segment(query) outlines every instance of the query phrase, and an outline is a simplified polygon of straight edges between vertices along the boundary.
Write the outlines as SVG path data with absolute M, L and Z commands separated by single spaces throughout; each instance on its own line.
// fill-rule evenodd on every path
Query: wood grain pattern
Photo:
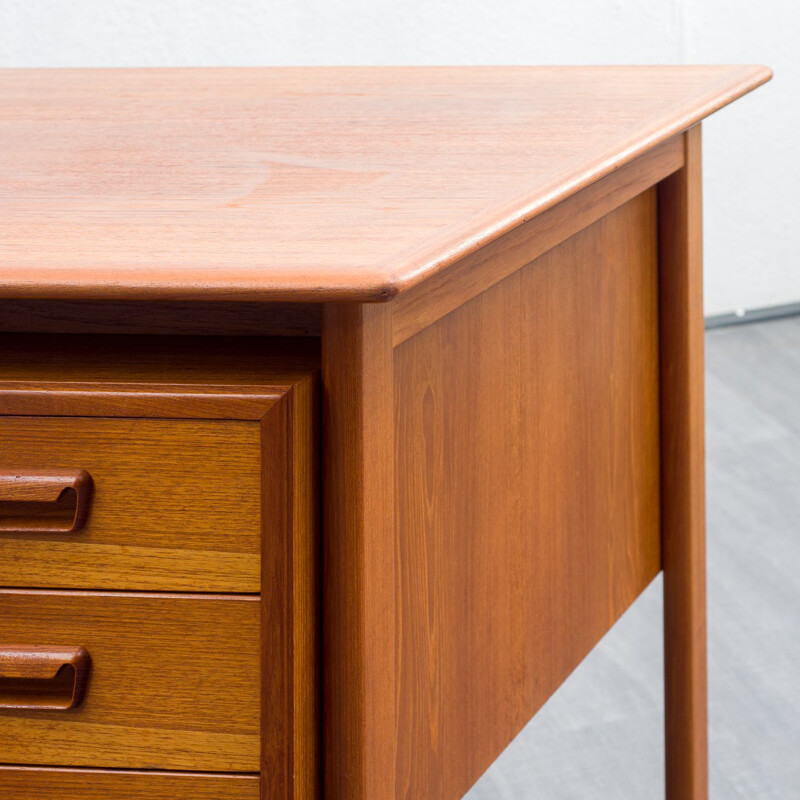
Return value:
M 659 311 L 660 323 L 662 495 L 662 550 L 664 581 L 665 692 L 666 730 L 666 784 L 668 800 L 705 800 L 708 796 L 705 534 L 704 359 L 704 328 L 702 290 L 702 240 L 701 133 L 699 125 L 686 133 L 686 167 L 662 184 L 659 191 Z
M 23 531 L 45 533 L 73 533 L 83 528 L 89 513 L 93 489 L 93 479 L 85 469 L 50 470 L 0 471 L 0 533 L 11 531 Z
M 319 374 L 315 372 L 313 379 L 298 383 L 292 391 L 291 436 L 292 460 L 287 466 L 292 482 L 292 515 L 289 529 L 293 532 L 292 569 L 293 580 L 292 616 L 294 632 L 291 650 L 294 670 L 292 687 L 293 709 L 293 788 L 297 798 L 318 798 L 322 793 L 322 675 L 323 671 L 321 634 L 322 620 L 320 528 L 319 521 L 321 455 Z M 264 770 L 263 777 L 268 783 L 270 774 Z
M 84 528 L 74 534 L 3 533 L 0 537 L 0 586 L 260 592 L 260 516 L 261 450 L 259 422 L 47 417 L 0 417 L 0 436 L 5 464 L 17 471 L 79 468 L 88 470 L 95 480 L 92 507 Z
M 84 646 L 92 656 L 92 676 L 83 705 L 68 712 L 0 710 L 0 726 L 3 732 L 0 755 L 4 763 L 191 770 L 257 772 L 259 768 L 259 598 L 152 594 L 62 593 L 44 591 L 0 590 L 0 641 L 19 646 Z
M 686 128 L 771 77 L 765 67 L 698 66 L 614 67 L 135 70 L 3 70 L 0 74 L 2 206 L 0 292 L 6 298 L 294 301 L 383 300 L 416 285 Z
M 320 791 L 320 684 L 321 670 L 319 640 L 320 623 L 318 549 L 317 545 L 318 397 L 315 375 L 293 387 L 262 420 L 263 463 L 262 496 L 263 537 L 261 646 L 263 670 L 261 705 L 261 761 L 263 798 L 317 798 Z M 283 662 L 275 658 L 280 652 Z
M 319 367 L 319 342 L 313 338 L 208 336 L 201 339 L 179 336 L 52 335 L 27 333 L 23 334 L 0 334 L 0 397 L 4 384 L 49 384 L 56 380 L 64 384 L 95 384 L 98 391 L 105 385 L 115 386 L 132 385 L 137 390 L 166 391 L 177 385 L 184 385 L 187 391 L 201 391 L 208 387 L 228 387 L 230 391 L 258 387 L 268 393 L 301 381 Z
M 525 223 L 471 254 L 453 266 L 400 295 L 395 301 L 393 317 L 394 332 L 393 341 L 396 346 L 549 250 L 651 187 L 683 166 L 684 150 L 682 137 L 677 135 Z
M 0 709 L 62 710 L 66 711 L 80 706 L 84 698 L 91 667 L 91 656 L 84 647 L 50 647 L 46 646 L 26 647 L 0 645 Z
M 326 796 L 359 800 L 380 800 L 393 797 L 396 729 L 395 694 L 395 547 L 392 511 L 392 337 L 391 305 L 340 305 L 325 306 L 323 317 L 323 459 L 324 515 L 323 563 L 324 763 Z
M 398 545 L 398 743 L 395 797 L 460 798 L 660 570 L 657 326 L 657 255 L 655 190 L 649 190 L 397 347 L 394 356 L 395 440 L 395 527 Z
M 0 415 L 105 417 L 179 419 L 183 418 L 260 420 L 270 405 L 276 401 L 287 388 L 283 386 L 259 387 L 203 386 L 134 384 L 65 383 L 55 380 L 48 383 L 18 382 L 0 382 Z
M 119 301 L 69 301 L 0 299 L 0 332 L 42 332 L 88 334 L 153 334 L 263 336 L 319 336 L 321 332 L 321 304 L 269 303 L 260 302 L 242 303 L 187 303 Z
M 39 471 L 21 474 L 5 472 L 0 474 L 0 500 L 8 502 L 56 502 L 65 492 L 86 493 L 92 483 L 91 477 L 84 469 L 60 471 Z
M 180 340 L 173 337 L 55 337 L 19 335 L 5 337 L 4 373 L 17 379 L 0 383 L 0 411 L 8 414 L 53 412 L 91 416 L 0 416 L 0 440 L 21 474 L 34 474 L 36 464 L 86 463 L 95 477 L 95 504 L 87 527 L 65 547 L 50 536 L 6 533 L 0 579 L 5 585 L 87 588 L 262 592 L 246 599 L 261 608 L 259 654 L 252 669 L 261 665 L 259 729 L 255 731 L 259 756 L 248 768 L 234 750 L 249 740 L 244 735 L 228 736 L 208 766 L 202 758 L 203 734 L 189 709 L 175 710 L 173 724 L 186 739 L 186 752 L 171 753 L 168 741 L 163 763 L 142 760 L 135 748 L 136 730 L 126 725 L 120 745 L 104 760 L 91 760 L 93 742 L 108 720 L 80 727 L 75 757 L 63 733 L 52 756 L 46 738 L 35 752 L 42 763 L 56 763 L 196 769 L 260 769 L 264 797 L 316 798 L 319 790 L 319 624 L 316 525 L 316 426 L 318 345 L 266 339 L 228 339 Z M 229 646 L 247 653 L 251 644 L 236 620 L 222 620 Z M 180 654 L 203 645 L 203 631 L 187 630 Z M 142 418 L 180 413 L 224 417 L 220 420 Z M 162 731 L 150 731 L 143 722 L 144 738 L 162 751 Z M 11 626 L 23 624 L 25 609 L 5 608 Z M 167 680 L 184 680 L 173 672 L 155 682 L 155 691 L 169 692 Z M 89 619 L 99 612 L 94 600 L 87 603 Z M 97 594 L 100 609 L 110 595 Z M 225 768 L 220 759 L 240 758 Z M 133 601 L 143 595 L 113 595 Z M 230 421 L 234 415 L 257 421 Z M 0 744 L 0 760 L 10 758 Z M 108 411 L 114 418 L 93 416 Z
M 7 800 L 92 800 L 260 800 L 259 781 L 256 776 L 182 773 L 63 769 L 0 766 L 0 795 Z

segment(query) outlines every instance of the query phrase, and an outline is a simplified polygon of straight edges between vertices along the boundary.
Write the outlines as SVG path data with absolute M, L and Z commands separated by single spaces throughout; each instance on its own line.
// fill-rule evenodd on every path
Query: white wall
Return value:
M 800 123 L 800 59 L 795 55 L 800 5 L 787 0 L 543 0 L 290 0 L 0 0 L 0 67 L 360 64 L 767 63 L 777 70 L 774 82 L 706 123 L 706 309 L 708 314 L 800 301 L 800 271 L 796 267 L 800 245 L 800 225 L 793 224 L 793 214 L 800 212 L 796 187 L 800 168 L 800 138 L 795 133 Z

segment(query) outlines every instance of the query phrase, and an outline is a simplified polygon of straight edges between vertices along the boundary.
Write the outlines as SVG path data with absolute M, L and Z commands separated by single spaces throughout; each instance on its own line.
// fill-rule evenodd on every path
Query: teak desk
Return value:
M 667 794 L 670 800 L 699 800 L 707 795 L 700 119 L 770 78 L 763 67 L 87 70 L 0 71 L 0 778 L 3 800 L 255 800 L 259 798 L 459 798 L 660 571 L 664 570 Z

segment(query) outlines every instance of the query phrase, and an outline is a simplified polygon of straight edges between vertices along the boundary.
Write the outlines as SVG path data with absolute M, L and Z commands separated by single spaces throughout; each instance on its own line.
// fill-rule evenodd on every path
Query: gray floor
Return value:
M 708 589 L 711 795 L 714 800 L 800 799 L 800 316 L 786 319 L 711 330 L 707 336 Z M 663 740 L 661 578 L 655 581 L 467 795 L 468 800 L 512 800 L 576 798 L 638 800 L 663 797 Z

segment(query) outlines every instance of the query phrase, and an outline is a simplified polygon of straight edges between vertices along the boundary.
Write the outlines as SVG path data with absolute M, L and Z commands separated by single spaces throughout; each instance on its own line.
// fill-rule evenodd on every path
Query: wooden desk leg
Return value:
M 699 124 L 685 133 L 685 167 L 659 185 L 659 276 L 662 502 L 662 562 L 664 573 L 665 703 L 666 731 L 666 793 L 668 800 L 705 800 L 708 794 L 705 555 L 703 344 L 701 195 L 701 134 Z
M 395 796 L 395 569 L 395 541 L 394 537 L 392 304 L 339 304 L 326 305 L 323 314 L 322 362 L 323 380 L 323 474 L 325 511 L 323 539 L 324 765 L 324 796 L 333 800 L 388 800 Z

